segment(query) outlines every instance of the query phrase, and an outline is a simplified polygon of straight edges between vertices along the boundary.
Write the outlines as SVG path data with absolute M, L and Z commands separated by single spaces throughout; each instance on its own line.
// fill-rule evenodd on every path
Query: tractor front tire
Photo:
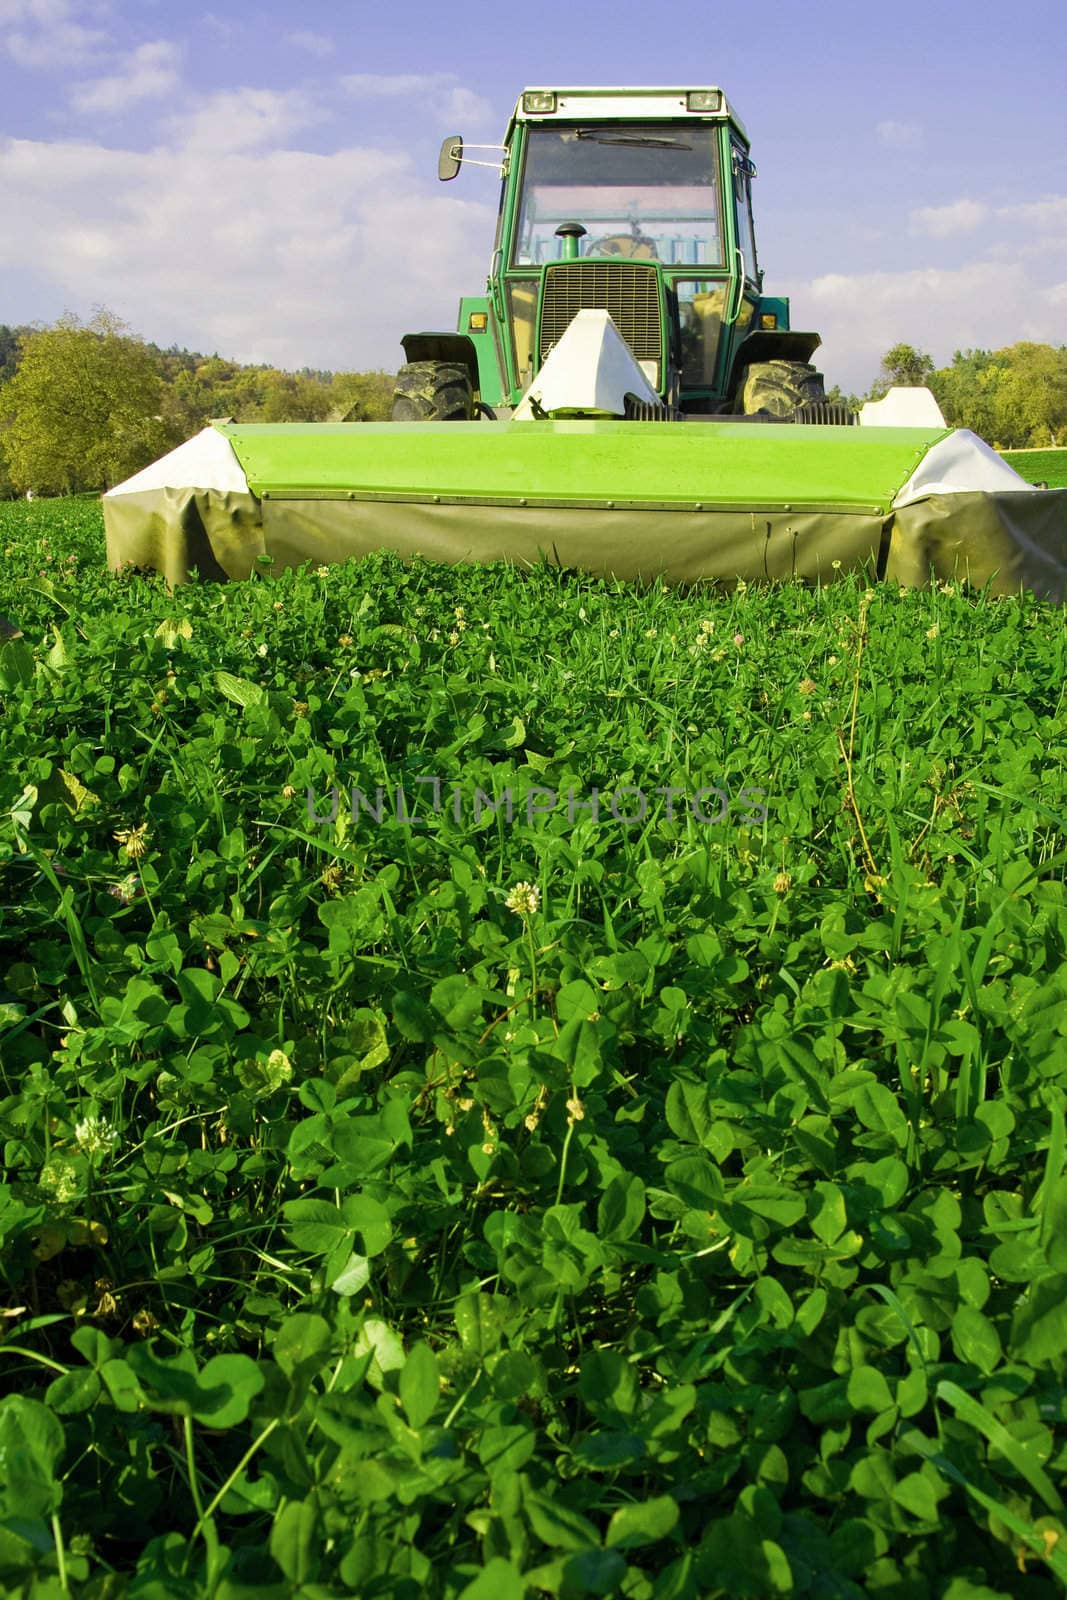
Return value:
M 779 417 L 788 417 L 807 403 L 826 401 L 823 376 L 811 364 L 779 359 L 753 363 L 745 370 L 738 392 L 734 410 L 744 415 L 768 414 Z
M 402 366 L 397 376 L 392 412 L 392 421 L 464 421 L 473 419 L 475 413 L 471 375 L 463 363 L 429 360 L 408 363 Z

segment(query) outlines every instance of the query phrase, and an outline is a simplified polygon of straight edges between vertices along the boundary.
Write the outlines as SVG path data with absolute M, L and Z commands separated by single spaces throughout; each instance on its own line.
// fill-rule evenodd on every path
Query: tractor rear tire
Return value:
M 761 413 L 779 417 L 788 417 L 805 404 L 826 401 L 823 376 L 811 364 L 773 358 L 769 361 L 753 363 L 746 368 L 738 392 L 735 411 L 747 416 Z
M 470 371 L 463 363 L 429 360 L 408 363 L 401 367 L 397 377 L 392 412 L 392 421 L 464 421 L 473 419 L 475 412 Z

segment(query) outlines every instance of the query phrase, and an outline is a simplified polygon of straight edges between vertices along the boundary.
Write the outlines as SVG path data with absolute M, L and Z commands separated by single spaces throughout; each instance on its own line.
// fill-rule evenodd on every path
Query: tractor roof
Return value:
M 747 145 L 749 141 L 743 126 L 720 87 L 705 85 L 671 86 L 613 86 L 555 87 L 550 85 L 525 89 L 519 97 L 508 131 L 508 142 L 517 122 L 549 124 L 557 121 L 636 120 L 662 121 L 690 118 L 728 120 Z

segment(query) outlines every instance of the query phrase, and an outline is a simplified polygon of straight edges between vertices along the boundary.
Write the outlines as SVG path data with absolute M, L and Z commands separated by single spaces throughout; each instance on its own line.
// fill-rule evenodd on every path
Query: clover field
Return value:
M 1052 1600 L 1067 1587 L 1067 1136 L 1067 720 L 1063 613 L 1030 599 L 836 584 L 703 595 L 632 589 L 556 571 L 404 566 L 393 558 L 168 592 L 159 580 L 106 572 L 98 506 L 74 500 L 0 506 L 0 612 L 22 628 L 0 651 L 0 1591 L 23 1600 L 327 1600 L 534 1600 L 538 1597 Z

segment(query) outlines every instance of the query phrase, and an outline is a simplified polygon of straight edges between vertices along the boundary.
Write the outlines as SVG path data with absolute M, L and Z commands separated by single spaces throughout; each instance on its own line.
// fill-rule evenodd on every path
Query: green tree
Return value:
M 955 353 L 951 366 L 935 372 L 930 382 L 949 424 L 970 429 L 982 437 L 1005 448 L 1032 446 L 1057 446 L 1067 438 L 1067 347 L 1054 348 L 1046 344 L 1023 342 L 994 351 L 972 350 Z
M 18 369 L 0 391 L 0 427 L 9 476 L 16 488 L 58 493 L 109 487 L 151 461 L 173 441 L 162 413 L 162 381 L 157 360 L 141 340 L 131 336 L 125 324 L 101 307 L 87 323 L 68 313 L 52 327 L 34 330 L 22 337 Z
M 1005 446 L 1058 446 L 1067 436 L 1067 348 L 1056 349 L 1046 344 L 1022 341 L 997 353 L 1005 359 L 1006 370 L 997 390 L 996 421 L 996 441 Z
M 322 422 L 330 419 L 331 407 L 330 385 L 317 376 L 304 372 L 295 374 L 272 370 L 265 375 L 265 391 L 260 410 L 260 419 L 265 422 L 299 421 L 304 422 Z
M 828 402 L 846 405 L 851 412 L 858 412 L 863 402 L 861 398 L 852 393 L 843 391 L 839 385 L 835 384 L 826 391 L 826 397 Z
M 31 330 L 0 324 L 0 383 L 13 375 L 17 366 L 19 345 L 20 339 Z
M 9 500 L 15 498 L 18 492 L 10 476 L 2 446 L 2 436 L 0 436 L 0 500 Z
M 952 426 L 970 429 L 991 443 L 998 438 L 998 391 L 1008 366 L 1003 352 L 973 349 L 965 351 L 956 351 L 951 366 L 937 370 L 931 377 L 930 385 L 940 405 L 947 422 Z
M 331 421 L 373 421 L 390 420 L 396 380 L 395 375 L 378 370 L 371 372 L 348 372 L 335 374 L 332 380 L 333 407 L 331 411 Z
M 898 343 L 889 349 L 882 359 L 880 373 L 871 387 L 868 398 L 874 400 L 881 399 L 892 386 L 926 386 L 935 369 L 933 359 L 927 354 L 906 343 Z

